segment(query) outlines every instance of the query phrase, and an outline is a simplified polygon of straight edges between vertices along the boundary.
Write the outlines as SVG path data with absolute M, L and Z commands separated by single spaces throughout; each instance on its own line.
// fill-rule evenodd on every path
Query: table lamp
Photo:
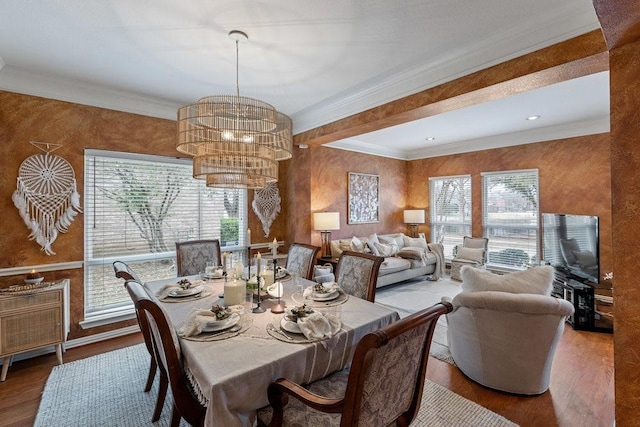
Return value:
M 339 212 L 319 212 L 313 214 L 314 231 L 321 231 L 322 249 L 322 258 L 331 258 L 331 248 L 330 244 L 331 238 L 331 230 L 340 230 L 340 219 Z
M 414 238 L 418 237 L 418 224 L 422 224 L 425 223 L 425 210 L 404 210 L 404 223 L 409 224 L 409 228 L 410 236 Z

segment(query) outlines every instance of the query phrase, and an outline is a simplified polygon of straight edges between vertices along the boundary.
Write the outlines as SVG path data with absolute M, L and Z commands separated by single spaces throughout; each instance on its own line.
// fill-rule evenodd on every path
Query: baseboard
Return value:
M 63 345 L 64 350 L 94 343 L 135 333 L 140 332 L 139 326 L 137 325 L 126 327 L 115 330 L 91 335 L 67 341 Z M 50 346 L 14 355 L 12 358 L 12 363 L 18 361 L 40 356 L 51 353 L 55 353 L 55 346 Z M 4 359 L 0 359 L 0 363 L 4 361 Z

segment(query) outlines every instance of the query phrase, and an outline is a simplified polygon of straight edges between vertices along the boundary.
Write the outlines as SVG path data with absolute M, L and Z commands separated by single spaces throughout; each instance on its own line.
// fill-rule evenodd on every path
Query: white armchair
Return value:
M 466 265 L 470 265 L 474 267 L 480 267 L 485 265 L 487 261 L 488 243 L 489 239 L 484 237 L 476 237 L 464 236 L 462 245 L 456 245 L 453 249 L 453 258 L 451 262 L 451 279 L 459 281 L 461 280 L 460 273 L 461 268 Z
M 553 267 L 537 267 L 530 270 L 500 276 L 467 266 L 462 268 L 463 291 L 452 299 L 453 311 L 447 314 L 449 347 L 453 358 L 459 369 L 471 379 L 487 387 L 507 392 L 528 395 L 541 394 L 549 388 L 551 368 L 556 348 L 563 333 L 565 321 L 574 311 L 573 306 L 567 301 L 550 296 Z

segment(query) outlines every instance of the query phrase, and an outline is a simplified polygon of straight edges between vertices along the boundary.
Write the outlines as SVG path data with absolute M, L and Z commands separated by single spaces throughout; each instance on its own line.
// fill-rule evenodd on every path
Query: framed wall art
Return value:
M 348 224 L 374 223 L 379 222 L 379 175 L 356 173 L 349 172 L 348 177 Z

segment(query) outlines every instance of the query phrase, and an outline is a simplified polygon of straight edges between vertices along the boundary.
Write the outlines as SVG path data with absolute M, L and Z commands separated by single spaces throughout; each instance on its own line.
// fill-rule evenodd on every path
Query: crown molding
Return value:
M 36 73 L 13 66 L 6 65 L 0 69 L 0 89 L 13 92 L 102 108 L 164 119 L 176 120 L 177 110 L 181 105 L 157 98 L 120 90 L 116 90 L 70 79 L 64 79 L 40 73 Z
M 593 119 L 534 129 L 526 131 L 510 133 L 444 144 L 408 151 L 404 151 L 362 142 L 352 139 L 347 139 L 324 145 L 328 147 L 403 160 L 416 160 L 493 149 L 569 138 L 610 132 L 610 122 L 609 115 Z

